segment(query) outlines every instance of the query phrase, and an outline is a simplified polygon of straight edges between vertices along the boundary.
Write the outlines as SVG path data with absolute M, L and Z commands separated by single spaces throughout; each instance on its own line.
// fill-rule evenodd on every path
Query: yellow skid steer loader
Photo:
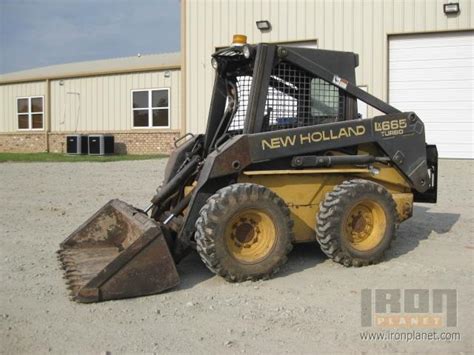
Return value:
M 319 243 L 323 252 L 331 259 L 346 266 L 364 266 L 380 261 L 394 238 L 398 224 L 412 216 L 413 202 L 437 202 L 437 146 L 425 144 L 425 125 L 415 113 L 400 111 L 357 87 L 355 78 L 358 56 L 354 53 L 265 44 L 252 45 L 245 43 L 245 36 L 236 36 L 232 45 L 212 54 L 212 65 L 216 72 L 206 133 L 202 135 L 187 135 L 178 140 L 166 166 L 164 180 L 147 209 L 142 210 L 113 199 L 75 231 L 62 243 L 58 252 L 73 299 L 79 302 L 93 302 L 158 293 L 178 285 L 179 278 L 175 264 L 194 248 L 210 270 L 231 282 L 264 279 L 272 276 L 286 260 L 294 243 Z M 361 120 L 357 108 L 357 99 L 383 114 Z

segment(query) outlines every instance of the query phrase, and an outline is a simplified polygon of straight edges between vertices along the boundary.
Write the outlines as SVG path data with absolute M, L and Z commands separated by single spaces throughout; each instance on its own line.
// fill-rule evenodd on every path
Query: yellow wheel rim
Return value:
M 344 233 L 351 246 L 358 251 L 367 251 L 372 249 L 379 245 L 382 240 L 386 230 L 387 222 L 386 216 L 384 210 L 377 202 L 370 200 L 362 200 L 352 207 L 347 216 L 344 225 Z
M 248 209 L 236 213 L 230 220 L 225 231 L 225 238 L 227 247 L 231 255 L 236 259 L 245 263 L 256 263 L 266 258 L 274 247 L 276 243 L 276 230 L 274 222 L 268 214 L 260 210 L 254 209 Z

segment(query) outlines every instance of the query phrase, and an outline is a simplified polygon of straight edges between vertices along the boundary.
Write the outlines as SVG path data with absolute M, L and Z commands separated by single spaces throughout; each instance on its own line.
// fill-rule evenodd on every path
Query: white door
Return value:
M 437 145 L 440 158 L 474 158 L 473 148 L 474 66 L 474 31 L 436 34 L 411 35 L 391 37 L 389 43 L 389 98 L 390 104 L 402 111 L 413 111 L 425 122 L 426 136 L 426 141 Z

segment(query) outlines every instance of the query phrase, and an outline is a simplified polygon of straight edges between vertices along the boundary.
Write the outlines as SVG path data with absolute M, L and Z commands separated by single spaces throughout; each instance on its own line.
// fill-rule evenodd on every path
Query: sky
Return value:
M 0 0 L 0 73 L 4 73 L 45 66 L 72 62 L 130 56 L 140 54 L 162 53 L 180 51 L 180 5 L 179 0 Z

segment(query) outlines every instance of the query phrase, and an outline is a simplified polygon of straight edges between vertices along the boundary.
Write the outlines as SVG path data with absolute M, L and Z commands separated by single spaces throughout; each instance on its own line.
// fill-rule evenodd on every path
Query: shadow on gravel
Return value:
M 274 277 L 274 278 L 283 277 L 294 273 L 298 273 L 305 270 L 312 268 L 321 263 L 327 260 L 327 256 L 322 252 L 317 241 L 313 243 L 307 243 L 297 244 L 293 246 L 293 250 L 291 252 L 288 256 L 288 261 Z
M 460 214 L 430 212 L 429 208 L 421 206 L 415 206 L 413 218 L 403 223 L 398 230 L 397 237 L 391 248 L 387 253 L 386 260 L 396 258 L 413 250 L 418 246 L 421 240 L 428 239 L 432 232 L 439 234 L 443 234 L 448 233 L 460 217 Z M 312 243 L 296 244 L 288 257 L 288 261 L 273 278 L 283 277 L 309 269 L 327 260 L 327 258 L 321 250 L 318 244 L 316 242 Z M 210 278 L 215 277 L 213 273 L 207 269 L 196 252 L 192 252 L 178 264 L 178 269 L 181 279 L 179 289 L 188 289 Z
M 311 268 L 324 261 L 328 258 L 322 253 L 317 243 L 309 243 L 307 244 L 299 244 L 295 245 L 291 253 L 289 254 L 287 262 L 273 278 L 283 277 L 291 274 L 300 272 L 306 269 Z M 180 289 L 189 289 L 202 282 L 215 276 L 212 272 L 207 269 L 196 252 L 192 252 L 182 260 L 178 265 L 178 271 L 182 281 L 178 287 Z
M 204 264 L 197 253 L 198 252 L 193 251 L 183 259 L 181 261 L 177 266 L 178 272 L 180 276 L 181 281 L 177 289 L 186 289 L 194 287 L 195 285 L 215 276 Z
M 397 238 L 392 245 L 392 247 L 387 254 L 387 260 L 394 258 L 407 253 L 417 248 L 421 240 L 428 239 L 430 235 L 434 232 L 437 234 L 445 234 L 451 231 L 452 227 L 456 224 L 461 214 L 448 213 L 430 212 L 430 208 L 422 206 L 415 206 L 414 208 L 413 217 L 407 221 L 402 223 L 397 233 Z

